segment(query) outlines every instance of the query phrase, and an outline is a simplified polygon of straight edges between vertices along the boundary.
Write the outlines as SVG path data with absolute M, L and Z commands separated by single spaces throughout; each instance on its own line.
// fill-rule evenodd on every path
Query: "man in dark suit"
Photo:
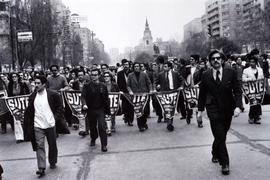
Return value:
M 127 59 L 123 59 L 122 61 L 122 65 L 124 69 L 122 70 L 117 73 L 117 84 L 119 88 L 119 90 L 123 92 L 124 93 L 129 93 L 127 87 L 127 80 L 128 76 L 131 72 L 130 69 L 130 65 L 128 60 Z M 133 126 L 134 113 L 132 104 L 122 95 L 121 94 L 122 106 L 122 111 L 124 115 L 124 120 L 126 124 L 127 122 L 129 126 Z
M 173 71 L 172 68 L 172 63 L 167 61 L 167 62 L 164 63 L 163 67 L 164 71 L 159 74 L 155 84 L 156 84 L 156 90 L 159 91 L 163 92 L 164 91 L 170 91 L 178 89 L 183 86 L 184 81 L 183 77 L 178 74 L 178 73 Z M 174 130 L 173 121 L 174 120 L 168 121 L 166 119 L 163 121 L 167 121 L 167 128 L 169 131 L 173 131 Z M 163 118 L 161 114 L 158 118 L 158 122 L 161 122 L 162 118 Z
M 202 111 L 206 108 L 208 116 L 210 120 L 211 129 L 214 137 L 214 141 L 212 147 L 212 162 L 215 163 L 219 162 L 222 168 L 221 167 L 222 174 L 227 175 L 229 174 L 229 158 L 226 145 L 226 136 L 231 124 L 233 113 L 237 116 L 240 112 L 242 92 L 241 91 L 240 81 L 237 79 L 237 75 L 236 71 L 228 67 L 224 67 L 225 56 L 217 50 L 213 50 L 209 55 L 209 60 L 212 68 L 205 71 L 202 76 L 200 85 L 200 89 L 198 103 L 198 118 L 202 119 Z
M 31 140 L 34 152 L 36 151 L 38 166 L 38 171 L 35 173 L 41 177 L 45 175 L 46 164 L 45 141 L 45 136 L 48 142 L 49 148 L 49 161 L 51 170 L 56 168 L 56 166 L 58 153 L 56 141 L 56 133 L 63 134 L 68 134 L 70 133 L 64 118 L 63 109 L 63 103 L 59 94 L 56 92 L 45 88 L 46 86 L 47 80 L 45 76 L 37 76 L 35 80 L 35 92 L 30 95 L 29 99 L 29 103 L 28 107 L 25 112 L 24 123 L 24 130 L 25 140 Z

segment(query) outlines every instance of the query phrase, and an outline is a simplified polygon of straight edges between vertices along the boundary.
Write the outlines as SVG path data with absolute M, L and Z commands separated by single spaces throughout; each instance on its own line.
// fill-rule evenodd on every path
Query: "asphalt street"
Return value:
M 211 162 L 211 145 L 213 140 L 208 119 L 204 115 L 204 127 L 199 129 L 194 117 L 189 125 L 183 120 L 179 120 L 179 114 L 177 114 L 174 121 L 175 131 L 169 133 L 166 129 L 166 123 L 156 123 L 157 118 L 153 113 L 148 120 L 149 129 L 144 132 L 139 132 L 135 122 L 133 127 L 126 126 L 123 122 L 122 117 L 117 117 L 116 122 L 116 133 L 109 137 L 108 144 L 108 153 L 102 153 L 100 149 L 100 142 L 98 138 L 96 147 L 90 147 L 90 137 L 81 138 L 78 134 L 78 131 L 72 130 L 70 135 L 60 136 L 57 141 L 58 145 L 59 157 L 56 169 L 51 170 L 47 164 L 46 175 L 41 179 L 48 180 L 138 180 L 221 180 L 225 179 L 234 180 L 270 180 L 270 106 L 263 106 L 262 125 L 254 125 L 248 124 L 248 108 L 238 117 L 233 119 L 232 125 L 227 137 L 227 145 L 230 157 L 230 166 L 231 172 L 229 176 L 223 176 L 220 171 L 220 166 Z M 14 136 L 9 128 L 8 133 L 4 135 L 0 135 L 0 162 L 4 169 L 3 180 L 28 180 L 37 179 L 35 172 L 37 168 L 36 158 L 29 142 L 16 144 Z

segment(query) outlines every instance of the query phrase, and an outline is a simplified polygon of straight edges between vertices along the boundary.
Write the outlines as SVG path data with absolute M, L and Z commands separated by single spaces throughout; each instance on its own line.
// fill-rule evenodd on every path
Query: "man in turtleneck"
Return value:
M 129 94 L 133 95 L 135 93 L 146 93 L 150 92 L 151 82 L 147 74 L 141 71 L 140 67 L 140 63 L 136 62 L 133 64 L 134 72 L 130 74 L 129 74 L 127 82 L 127 88 L 129 92 Z M 147 123 L 147 115 L 150 113 L 146 111 L 150 110 L 146 108 L 145 107 L 142 117 L 138 118 L 137 119 L 137 124 L 140 131 L 142 132 L 148 128 L 146 121 Z

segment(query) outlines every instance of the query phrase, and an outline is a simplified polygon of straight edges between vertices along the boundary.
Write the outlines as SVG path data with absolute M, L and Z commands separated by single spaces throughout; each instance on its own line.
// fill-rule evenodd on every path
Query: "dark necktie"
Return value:
M 220 80 L 219 76 L 220 72 L 221 71 L 217 70 L 216 75 L 216 82 L 219 83 L 220 83 Z

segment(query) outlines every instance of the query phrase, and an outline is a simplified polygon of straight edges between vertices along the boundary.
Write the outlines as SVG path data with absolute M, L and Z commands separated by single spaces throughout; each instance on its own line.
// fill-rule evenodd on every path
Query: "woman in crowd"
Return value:
M 108 92 L 119 92 L 119 88 L 117 84 L 116 83 L 112 81 L 112 78 L 110 72 L 104 72 L 103 76 Z M 115 132 L 115 115 L 111 115 L 111 128 L 110 125 L 109 126 L 107 122 L 107 127 L 108 125 L 107 129 L 107 133 L 110 137 L 111 133 L 111 132 Z

